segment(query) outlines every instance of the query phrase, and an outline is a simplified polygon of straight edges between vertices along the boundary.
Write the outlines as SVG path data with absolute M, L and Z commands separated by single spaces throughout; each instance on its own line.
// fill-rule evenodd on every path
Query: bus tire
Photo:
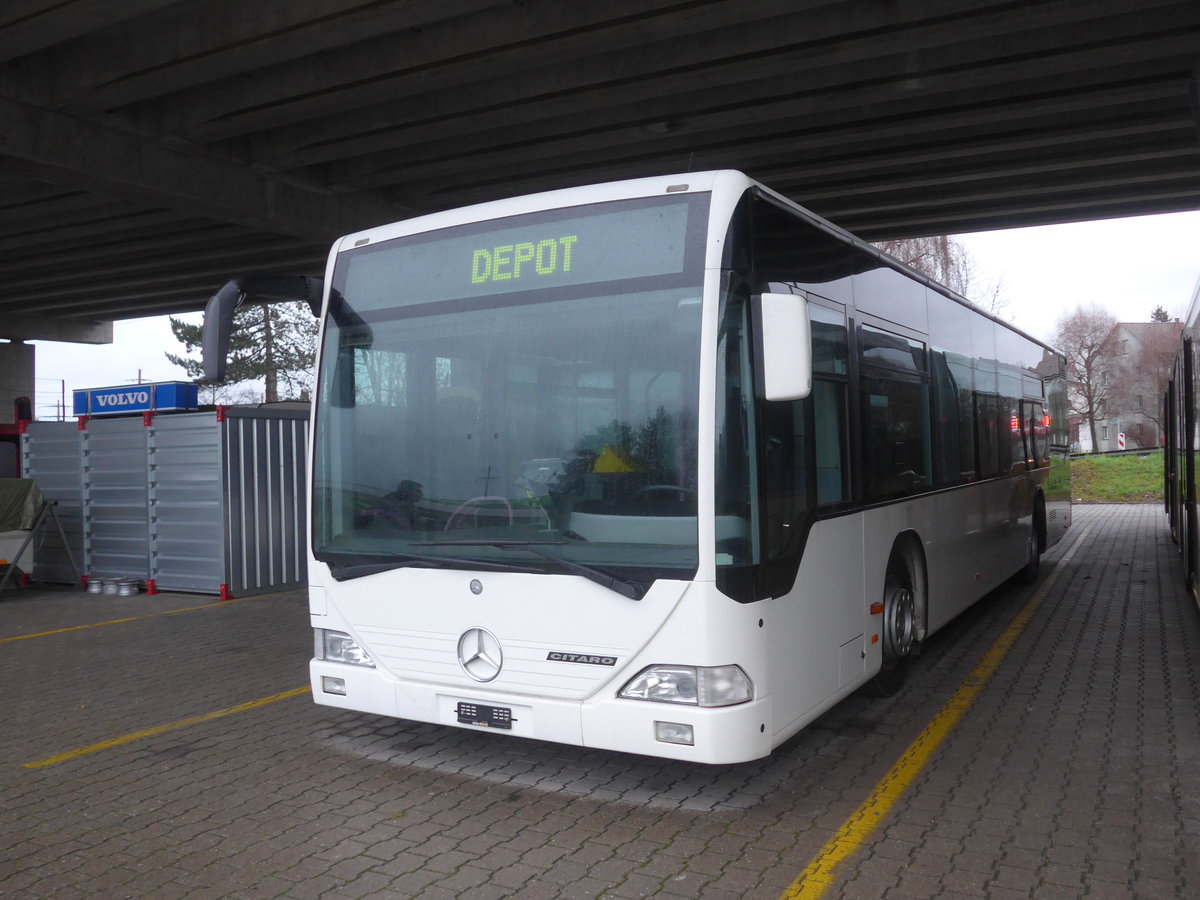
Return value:
M 886 571 L 883 595 L 883 621 L 881 625 L 882 661 L 880 671 L 869 683 L 870 692 L 882 697 L 893 696 L 901 689 L 906 679 L 910 660 L 915 653 L 917 628 L 916 591 L 916 566 L 910 554 L 897 546 L 893 551 Z
M 1043 498 L 1039 494 L 1035 505 L 1027 545 L 1027 560 L 1025 565 L 1018 573 L 1017 577 L 1020 583 L 1028 585 L 1035 583 L 1040 573 L 1040 555 L 1046 544 L 1045 531 L 1045 510 Z

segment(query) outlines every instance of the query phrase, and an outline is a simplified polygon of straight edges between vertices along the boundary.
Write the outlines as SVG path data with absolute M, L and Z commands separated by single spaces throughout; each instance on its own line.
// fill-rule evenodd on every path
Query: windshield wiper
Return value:
M 407 567 L 452 568 L 484 568 L 509 571 L 530 571 L 529 567 L 476 559 L 452 558 L 407 554 L 390 561 L 345 565 L 330 563 L 330 571 L 336 581 L 344 581 Z
M 540 549 L 543 545 L 564 545 L 569 542 L 562 540 L 472 540 L 468 539 L 417 543 L 412 546 L 489 546 L 501 549 L 522 549 L 555 563 L 572 573 L 577 574 L 632 600 L 638 601 L 642 599 L 649 588 L 642 583 L 629 580 L 623 580 L 601 569 L 558 556 Z

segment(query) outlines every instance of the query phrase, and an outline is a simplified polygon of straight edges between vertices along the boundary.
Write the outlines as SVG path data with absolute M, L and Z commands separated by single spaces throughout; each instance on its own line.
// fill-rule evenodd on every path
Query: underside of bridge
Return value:
M 693 169 L 737 167 L 869 240 L 1200 208 L 1200 146 L 1191 92 L 1200 55 L 1200 4 L 1192 0 L 1070 0 L 1011 2 L 855 0 L 612 0 L 591 4 L 544 0 L 6 0 L 0 14 L 0 337 L 105 340 L 112 319 L 197 309 L 229 275 L 250 271 L 321 272 L 328 243 L 341 233 L 427 211 L 568 185 Z

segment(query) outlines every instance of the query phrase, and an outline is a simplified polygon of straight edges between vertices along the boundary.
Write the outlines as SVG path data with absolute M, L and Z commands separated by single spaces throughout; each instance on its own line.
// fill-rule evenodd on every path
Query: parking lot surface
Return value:
M 855 694 L 763 761 L 712 768 L 349 713 L 314 705 L 306 689 L 311 637 L 303 591 L 229 601 L 184 594 L 120 597 L 41 589 L 7 590 L 0 601 L 0 896 L 7 898 L 478 898 L 768 898 L 814 896 L 857 898 L 1180 898 L 1200 896 L 1200 618 L 1186 591 L 1160 506 L 1080 506 L 1068 537 L 1047 556 L 1039 584 L 998 590 L 930 640 L 899 695 L 884 700 Z M 863 803 L 879 814 L 850 840 L 838 837 Z M 932 745 L 927 726 L 956 703 L 956 717 Z M 877 791 L 897 766 L 908 774 L 902 789 Z M 819 878 L 801 876 L 813 860 L 832 860 Z M 929 753 L 905 756 L 915 742 Z

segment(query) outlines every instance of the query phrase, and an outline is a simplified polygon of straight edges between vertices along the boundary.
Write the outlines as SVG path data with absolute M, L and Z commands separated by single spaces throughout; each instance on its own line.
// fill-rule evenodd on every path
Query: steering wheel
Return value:
M 674 505 L 694 501 L 695 495 L 695 490 L 677 485 L 663 484 L 645 485 L 634 493 L 634 502 L 642 505 L 644 509 L 656 510 L 660 515 L 669 510 L 678 507 Z M 654 499 L 657 494 L 660 499 Z M 671 494 L 675 496 L 665 496 Z
M 443 530 L 449 531 L 463 518 L 470 507 L 486 502 L 498 501 L 503 503 L 507 511 L 508 523 L 511 527 L 514 522 L 514 516 L 512 506 L 506 498 L 499 496 L 478 496 L 467 500 L 460 504 L 449 517 Z
M 694 496 L 696 492 L 692 489 L 677 485 L 662 484 L 646 485 L 635 492 L 637 496 L 654 492 L 672 492 Z

